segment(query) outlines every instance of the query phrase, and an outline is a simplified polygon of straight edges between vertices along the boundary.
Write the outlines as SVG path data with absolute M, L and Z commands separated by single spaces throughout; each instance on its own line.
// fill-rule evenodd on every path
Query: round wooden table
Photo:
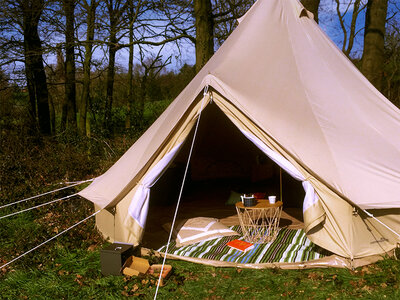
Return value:
M 257 244 L 269 242 L 275 239 L 278 233 L 278 227 L 283 205 L 282 201 L 278 201 L 271 205 L 268 200 L 261 199 L 263 200 L 257 200 L 257 204 L 255 206 L 245 207 L 242 202 L 236 202 L 236 208 L 242 230 L 246 241 Z

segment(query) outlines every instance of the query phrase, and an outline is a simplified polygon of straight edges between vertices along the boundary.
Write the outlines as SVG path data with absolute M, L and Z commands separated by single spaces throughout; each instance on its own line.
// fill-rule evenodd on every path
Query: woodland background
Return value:
M 19 135 L 36 135 L 53 136 L 67 132 L 83 136 L 111 137 L 116 133 L 136 132 L 154 121 L 146 115 L 146 108 L 156 112 L 162 111 L 181 91 L 229 35 L 237 24 L 236 19 L 242 16 L 254 2 L 253 0 L 138 1 L 130 0 L 61 0 L 20 0 L 14 1 L 0 0 L 0 128 L 3 136 L 17 131 Z M 303 4 L 313 13 L 315 19 L 343 51 L 375 86 L 396 105 L 400 105 L 400 71 L 399 2 L 392 0 L 302 0 Z

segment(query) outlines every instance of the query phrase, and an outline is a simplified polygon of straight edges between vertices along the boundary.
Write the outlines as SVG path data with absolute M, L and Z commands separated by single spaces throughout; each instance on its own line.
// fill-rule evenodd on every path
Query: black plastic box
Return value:
M 130 257 L 133 253 L 133 245 L 127 244 L 123 244 L 115 243 L 99 251 L 100 253 L 101 271 L 103 275 L 121 275 L 120 271 L 122 266 L 129 256 Z

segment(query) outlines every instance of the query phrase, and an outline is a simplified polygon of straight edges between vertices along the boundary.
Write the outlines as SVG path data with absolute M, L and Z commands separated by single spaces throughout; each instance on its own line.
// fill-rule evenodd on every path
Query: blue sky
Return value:
M 339 20 L 336 9 L 336 4 L 335 0 L 322 0 L 321 3 L 319 13 L 319 24 L 321 27 L 339 48 L 342 49 L 343 41 L 343 32 L 340 26 Z M 181 46 L 179 50 L 177 48 L 174 44 L 169 45 L 165 48 L 165 52 L 164 56 L 165 58 L 172 54 L 172 62 L 167 68 L 171 70 L 179 70 L 181 66 L 185 63 L 193 65 L 195 62 L 195 49 L 193 44 L 188 41 L 181 41 Z M 365 22 L 365 7 L 358 16 L 356 26 L 356 32 L 358 32 L 355 39 L 353 49 L 350 56 L 359 58 L 362 56 L 364 28 Z M 340 10 L 343 15 L 345 12 L 344 19 L 348 32 L 352 16 L 354 0 L 341 0 L 342 5 L 340 6 Z M 127 50 L 121 50 L 119 54 L 119 63 L 123 68 L 126 60 L 126 63 L 128 54 Z M 365 5 L 368 0 L 361 0 L 361 5 Z M 347 8 L 350 2 L 350 6 L 347 10 Z
M 341 50 L 342 48 L 344 39 L 344 35 L 340 25 L 339 19 L 336 8 L 336 2 L 333 0 L 322 0 L 319 12 L 319 24 L 321 27 Z M 356 24 L 356 36 L 351 54 L 352 57 L 361 57 L 362 53 L 363 45 L 363 40 L 365 21 L 365 13 L 366 9 L 365 8 L 361 10 L 358 16 Z M 344 20 L 348 34 L 353 13 L 353 5 L 354 1 L 353 0 L 349 1 L 340 1 L 345 4 L 340 5 L 340 10 L 341 14 L 344 14 Z M 365 6 L 367 0 L 361 0 L 361 7 Z
M 319 14 L 320 26 L 341 50 L 343 43 L 343 32 L 340 27 L 338 16 L 336 10 L 336 0 L 321 0 Z M 172 63 L 166 68 L 169 70 L 178 70 L 186 63 L 192 65 L 195 63 L 195 49 L 193 44 L 187 40 L 181 40 L 179 49 L 174 43 L 166 45 L 163 52 L 163 58 L 165 59 L 171 55 L 172 57 Z M 365 7 L 358 16 L 356 30 L 358 32 L 354 44 L 351 56 L 355 58 L 361 58 L 363 46 L 363 37 L 364 33 L 363 29 L 365 24 Z M 350 2 L 350 6 L 344 18 L 348 29 L 352 15 L 352 4 L 355 0 L 341 0 L 342 5 L 339 7 L 342 14 L 345 12 L 348 5 Z M 127 70 L 128 64 L 128 49 L 126 48 L 117 52 L 117 65 L 121 68 Z M 95 53 L 95 58 L 102 61 L 105 67 L 107 64 L 106 49 L 99 49 Z M 392 16 L 397 9 L 396 4 L 400 0 L 389 0 L 388 16 Z M 48 64 L 55 64 L 56 59 L 53 53 L 48 54 L 45 59 Z M 362 6 L 366 4 L 367 0 L 361 0 L 361 4 Z M 396 16 L 393 20 L 399 21 L 400 17 L 396 15 Z M 138 49 L 135 49 L 135 53 L 138 53 Z M 138 62 L 138 58 L 136 58 L 136 62 Z

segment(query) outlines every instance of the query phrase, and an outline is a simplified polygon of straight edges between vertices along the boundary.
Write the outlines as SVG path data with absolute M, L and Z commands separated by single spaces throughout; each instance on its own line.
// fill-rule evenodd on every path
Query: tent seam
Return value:
M 289 44 L 294 60 L 295 64 L 295 68 L 297 71 L 297 75 L 300 81 L 303 85 L 304 87 L 304 82 L 297 62 L 297 58 L 294 51 L 292 41 L 293 43 L 293 40 L 290 32 L 288 29 L 288 18 L 286 14 L 286 12 L 281 5 L 282 12 L 285 18 L 287 35 L 289 40 Z M 326 145 L 329 145 L 329 143 L 325 133 L 322 129 L 319 121 L 315 114 L 313 106 L 310 101 L 310 97 L 306 89 L 303 89 L 305 95 L 308 103 L 313 115 L 314 119 L 319 126 L 320 131 L 322 135 L 324 138 Z M 343 243 L 347 249 L 349 255 L 350 255 L 351 259 L 353 259 L 353 254 L 351 250 L 350 250 L 344 235 L 340 229 L 339 231 L 341 236 L 340 238 L 344 241 L 346 241 L 345 243 Z M 336 160 L 332 152 L 328 146 L 328 148 L 329 152 L 337 171 L 337 175 L 339 175 L 337 164 Z M 300 26 L 301 31 L 303 27 Z M 306 31 L 304 34 L 307 35 Z M 281 3 L 283 2 L 278 2 Z
M 310 97 L 308 93 L 304 88 L 303 90 L 305 95 L 315 121 L 318 124 L 326 145 L 329 145 L 328 139 L 326 137 L 325 132 L 321 129 L 321 125 L 317 117 L 313 108 L 313 104 L 312 106 L 309 100 L 311 98 Z M 298 77 L 299 78 L 301 83 L 304 84 L 299 67 L 297 63 L 297 59 L 292 45 L 292 39 L 289 30 L 287 30 L 291 52 L 292 52 Z M 328 146 L 328 148 L 330 153 L 331 153 L 330 157 L 331 157 L 336 169 L 337 170 L 338 170 L 337 163 L 335 158 L 332 152 Z M 336 191 L 336 186 L 335 188 L 335 193 Z M 286 20 L 288 19 L 285 16 Z M 344 194 L 342 193 L 340 192 L 340 194 Z M 323 181 L 327 182 L 326 180 Z M 289 26 L 285 27 L 288 28 L 288 27 Z

